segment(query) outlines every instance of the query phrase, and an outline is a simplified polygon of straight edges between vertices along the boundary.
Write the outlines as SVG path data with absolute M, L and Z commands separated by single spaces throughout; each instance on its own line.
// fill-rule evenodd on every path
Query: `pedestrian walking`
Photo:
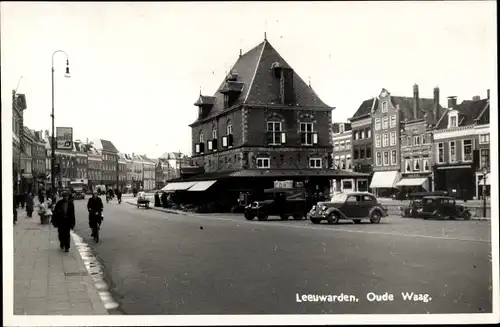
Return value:
M 34 209 L 34 203 L 33 194 L 29 193 L 28 193 L 26 197 L 26 210 L 28 218 L 32 218 L 32 214 Z
M 26 198 L 26 194 L 25 192 L 21 192 L 19 196 L 19 200 L 21 207 L 22 208 L 24 209 Z
M 163 193 L 162 192 L 161 199 L 159 193 L 160 192 L 156 191 L 154 197 L 154 206 L 157 207 L 161 207 L 165 197 Z
M 73 201 L 70 198 L 70 194 L 64 191 L 62 199 L 58 201 L 55 207 L 52 220 L 54 227 L 57 227 L 60 244 L 60 249 L 66 251 L 64 252 L 69 252 L 70 246 L 70 230 L 74 229 L 76 221 L 75 216 L 75 210 Z
M 17 224 L 17 200 L 18 198 L 16 193 L 14 193 L 13 200 L 13 216 L 14 224 Z

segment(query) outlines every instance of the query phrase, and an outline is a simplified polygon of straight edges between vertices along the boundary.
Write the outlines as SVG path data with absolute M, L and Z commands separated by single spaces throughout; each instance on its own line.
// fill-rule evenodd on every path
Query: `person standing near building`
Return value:
M 70 246 L 70 230 L 74 229 L 76 221 L 75 216 L 75 210 L 73 201 L 70 200 L 70 194 L 64 191 L 62 199 L 58 201 L 55 207 L 53 215 L 53 225 L 58 228 L 58 233 L 60 244 L 60 249 L 69 252 Z
M 32 218 L 32 214 L 34 209 L 34 199 L 32 194 L 30 193 L 28 193 L 26 197 L 26 208 L 27 216 L 30 218 Z
M 18 203 L 17 205 L 18 197 L 15 191 L 14 193 L 13 198 L 13 214 L 14 224 L 17 224 L 17 211 Z

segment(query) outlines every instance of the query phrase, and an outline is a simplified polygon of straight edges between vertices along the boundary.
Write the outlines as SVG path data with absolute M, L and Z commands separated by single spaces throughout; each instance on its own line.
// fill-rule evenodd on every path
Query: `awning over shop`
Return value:
M 395 188 L 396 183 L 400 180 L 400 173 L 397 171 L 383 171 L 379 172 L 374 172 L 373 177 L 369 188 Z
M 216 180 L 212 180 L 210 181 L 203 181 L 195 182 L 197 183 L 190 188 L 189 187 L 189 191 L 205 191 L 217 182 Z
M 398 186 L 422 186 L 427 180 L 427 178 L 403 178 L 395 185 Z
M 198 182 L 176 182 L 174 183 L 168 183 L 165 187 L 160 190 L 162 191 L 167 192 L 171 191 L 170 192 L 183 190 L 187 190 L 191 187 L 197 183 Z

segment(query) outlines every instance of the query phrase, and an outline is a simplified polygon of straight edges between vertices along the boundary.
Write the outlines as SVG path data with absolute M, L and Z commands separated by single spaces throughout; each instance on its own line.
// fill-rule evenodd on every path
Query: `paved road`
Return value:
M 105 216 L 100 243 L 95 245 L 95 250 L 109 275 L 121 310 L 126 314 L 219 314 L 384 313 L 414 314 L 419 313 L 475 313 L 491 311 L 490 223 L 486 221 L 427 221 L 392 217 L 378 225 L 365 224 L 313 225 L 306 221 L 246 221 L 233 215 L 183 216 L 151 210 L 139 209 L 124 202 L 119 205 L 114 201 L 105 205 Z M 301 297 L 308 294 L 329 295 L 353 295 L 359 302 L 297 302 L 297 293 Z M 76 202 L 78 221 L 75 231 L 90 244 L 84 202 Z M 428 302 L 403 301 L 401 292 L 426 293 L 433 299 Z M 369 292 L 380 294 L 393 293 L 393 301 L 369 302 L 366 297 Z

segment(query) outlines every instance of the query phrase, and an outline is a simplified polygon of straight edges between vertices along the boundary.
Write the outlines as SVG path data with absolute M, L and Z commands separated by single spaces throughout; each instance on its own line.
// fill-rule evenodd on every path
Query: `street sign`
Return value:
M 72 127 L 57 127 L 56 130 L 56 138 L 57 144 L 56 148 L 59 149 L 63 149 L 72 150 L 73 146 L 73 131 Z

